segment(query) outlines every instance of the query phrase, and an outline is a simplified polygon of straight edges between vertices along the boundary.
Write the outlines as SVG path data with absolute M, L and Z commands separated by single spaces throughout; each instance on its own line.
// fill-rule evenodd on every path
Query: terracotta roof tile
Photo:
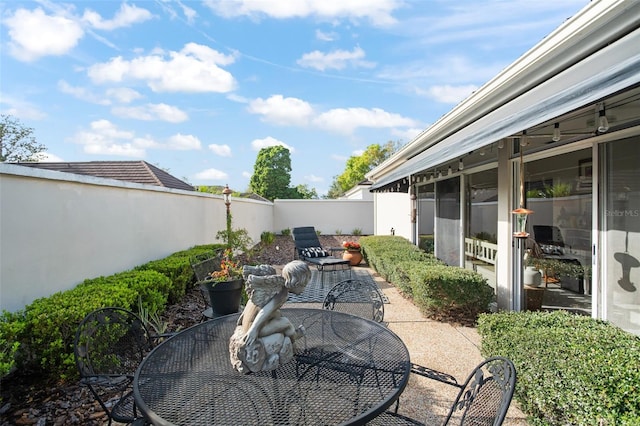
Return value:
M 34 162 L 14 163 L 19 165 L 43 169 L 98 177 L 158 186 L 183 190 L 194 191 L 193 186 L 175 177 L 161 169 L 144 161 L 92 161 L 90 162 L 42 162 L 36 163 Z

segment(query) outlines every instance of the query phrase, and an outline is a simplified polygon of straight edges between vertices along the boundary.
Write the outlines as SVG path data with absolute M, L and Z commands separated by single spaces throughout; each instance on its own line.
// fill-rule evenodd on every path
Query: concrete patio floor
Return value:
M 390 329 L 402 339 L 408 348 L 412 362 L 453 375 L 460 382 L 464 381 L 471 370 L 485 358 L 480 354 L 481 339 L 475 328 L 452 325 L 425 318 L 414 304 L 402 296 L 395 287 L 377 275 L 373 269 L 368 270 L 390 301 L 385 306 L 385 321 Z M 406 415 L 429 424 L 439 425 L 443 423 L 451 403 L 456 396 L 454 388 L 413 374 L 400 399 L 399 413 Z M 517 402 L 513 400 L 503 426 L 516 426 L 527 425 L 526 417 L 519 408 Z M 300 307 L 308 304 L 296 304 L 291 307 Z M 318 303 L 307 305 L 317 307 Z

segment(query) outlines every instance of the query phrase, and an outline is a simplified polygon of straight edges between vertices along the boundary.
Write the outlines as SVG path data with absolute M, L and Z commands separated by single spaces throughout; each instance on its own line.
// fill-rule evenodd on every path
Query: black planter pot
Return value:
M 205 281 L 201 282 L 200 287 L 204 294 L 208 294 L 210 305 L 213 311 L 214 316 L 221 316 L 239 312 L 242 295 L 243 279 L 237 279 L 230 281 L 223 282 Z

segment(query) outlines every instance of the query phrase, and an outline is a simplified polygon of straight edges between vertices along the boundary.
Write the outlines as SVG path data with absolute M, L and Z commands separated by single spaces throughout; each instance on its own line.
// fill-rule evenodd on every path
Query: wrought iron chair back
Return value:
M 221 269 L 223 250 L 219 249 L 211 252 L 195 256 L 191 258 L 191 266 L 194 272 L 197 282 L 205 281 L 207 277 L 210 273 Z M 199 287 L 205 305 L 205 309 L 202 313 L 202 319 L 210 319 L 215 317 L 211 304 L 207 287 L 201 284 Z
M 516 381 L 516 369 L 512 362 L 507 358 L 495 356 L 487 359 L 475 367 L 464 383 L 459 384 L 454 376 L 417 365 L 412 365 L 412 373 L 458 388 L 459 392 L 450 409 L 443 425 L 480 426 L 500 426 L 504 421 L 514 393 Z M 396 405 L 396 412 L 387 411 L 368 424 L 370 425 L 393 426 L 425 425 L 421 421 L 398 414 Z
M 475 425 L 502 425 L 514 393 L 516 380 L 516 371 L 514 365 L 509 359 L 502 357 L 492 357 L 482 362 L 475 368 L 461 387 L 458 395 L 450 410 L 446 424 Z
M 323 302 L 323 308 L 330 310 L 347 313 L 382 323 L 384 320 L 384 303 L 382 295 L 375 284 L 365 281 L 354 279 L 350 279 L 339 282 L 327 293 Z
M 219 270 L 221 266 L 222 254 L 222 250 L 219 250 L 195 256 L 191 258 L 191 266 L 194 272 L 197 281 L 202 281 L 206 278 L 209 273 Z
M 143 321 L 135 314 L 122 308 L 110 307 L 98 309 L 88 314 L 78 326 L 74 342 L 74 355 L 82 384 L 87 386 L 109 418 L 109 425 L 112 421 L 131 423 L 140 418 L 134 403 L 131 385 L 134 374 L 139 364 L 154 345 L 151 336 Z

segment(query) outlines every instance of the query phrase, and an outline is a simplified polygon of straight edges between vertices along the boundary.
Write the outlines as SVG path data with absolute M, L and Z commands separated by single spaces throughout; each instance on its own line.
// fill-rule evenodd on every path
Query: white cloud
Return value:
M 146 56 L 141 56 L 129 61 L 118 56 L 105 63 L 95 64 L 88 69 L 88 75 L 94 83 L 120 83 L 126 81 L 144 81 L 155 92 L 224 93 L 232 91 L 236 86 L 236 81 L 230 73 L 220 67 L 234 62 L 235 58 L 231 55 L 225 55 L 206 46 L 193 43 L 187 43 L 180 52 L 172 51 L 167 54 L 157 51 Z
M 335 154 L 332 154 L 331 157 L 334 160 L 340 162 L 346 162 L 348 159 L 348 157 Z
M 339 37 L 337 33 L 333 32 L 324 32 L 320 30 L 315 30 L 316 39 L 323 41 L 333 41 L 337 39 Z
M 143 97 L 140 93 L 132 89 L 128 88 L 112 88 L 105 91 L 106 95 L 116 100 L 121 103 L 129 103 L 135 100 L 139 99 Z
M 188 120 L 188 115 L 178 108 L 162 103 L 160 104 L 147 104 L 143 106 L 129 107 L 115 107 L 110 111 L 115 115 L 121 117 L 146 121 L 152 121 L 159 120 L 174 123 L 179 123 Z
M 99 155 L 112 155 L 134 157 L 144 157 L 145 153 L 144 148 L 137 146 L 133 143 L 135 133 L 118 129 L 116 125 L 107 120 L 96 120 L 90 124 L 90 130 L 77 132 L 73 137 L 74 142 L 81 144 L 85 153 Z
M 3 92 L 2 91 L 0 98 L 0 105 L 7 105 L 7 107 L 2 108 L 1 112 L 4 114 L 11 115 L 20 119 L 33 120 L 41 120 L 47 117 L 46 113 L 27 101 L 13 97 Z
M 43 152 L 38 154 L 42 158 L 38 161 L 40 162 L 60 162 L 64 161 L 62 158 L 54 154 L 46 152 Z
M 151 148 L 159 148 L 163 146 L 150 136 L 148 135 L 144 137 L 135 137 L 133 140 L 134 145 L 140 148 L 148 149 Z
M 167 149 L 180 150 L 197 150 L 201 149 L 201 144 L 200 140 L 196 137 L 192 135 L 183 135 L 179 133 L 170 137 L 166 146 Z
M 97 29 L 110 31 L 118 28 L 127 27 L 137 23 L 143 22 L 152 18 L 152 14 L 148 10 L 140 8 L 134 5 L 130 5 L 126 3 L 122 3 L 120 8 L 116 13 L 113 19 L 109 20 L 105 20 L 97 13 L 89 9 L 84 11 L 83 20 L 87 22 L 93 27 Z
M 360 149 L 359 150 L 355 150 L 352 152 L 352 156 L 356 156 L 357 157 L 362 155 L 365 151 L 366 150 Z
M 228 174 L 222 171 L 212 168 L 201 171 L 193 176 L 197 179 L 205 180 L 220 181 L 228 179 Z
M 281 141 L 269 136 L 263 139 L 257 139 L 251 142 L 252 147 L 256 152 L 263 148 L 274 146 L 282 146 L 288 149 L 292 153 L 295 151 L 294 148 L 288 145 Z
M 193 9 L 187 6 L 179 0 L 178 1 L 178 3 L 182 9 L 183 12 L 187 20 L 190 24 L 194 22 L 196 17 L 197 17 L 197 12 Z
M 252 175 L 252 173 L 247 171 L 243 171 L 242 174 L 242 176 L 246 178 L 250 178 Z
M 40 7 L 32 11 L 21 9 L 16 10 L 14 14 L 5 19 L 4 23 L 9 29 L 8 33 L 9 37 L 8 46 L 10 54 L 20 61 L 29 62 L 34 61 L 44 56 L 58 56 L 66 54 L 76 46 L 84 34 L 82 27 L 74 20 L 61 16 L 48 16 Z
M 323 182 L 325 179 L 322 177 L 314 175 L 305 175 L 304 178 L 305 179 L 308 181 L 316 183 L 319 182 Z
M 341 70 L 349 66 L 356 68 L 371 68 L 375 67 L 375 63 L 363 60 L 366 56 L 363 49 L 359 47 L 355 47 L 352 51 L 340 50 L 336 50 L 328 53 L 324 53 L 317 50 L 303 55 L 301 59 L 297 60 L 298 65 L 303 67 L 316 69 L 322 71 L 329 69 Z
M 308 124 L 310 119 L 314 112 L 312 106 L 308 103 L 302 100 L 295 98 L 285 98 L 281 95 L 274 95 L 266 99 L 259 98 L 250 102 L 247 109 L 250 113 L 261 115 L 263 121 L 279 125 L 291 125 L 304 126 Z
M 250 101 L 246 98 L 242 96 L 238 95 L 234 93 L 230 93 L 225 97 L 229 100 L 234 102 L 246 104 Z
M 439 102 L 445 103 L 456 104 L 463 100 L 476 90 L 479 88 L 475 85 L 454 86 L 448 85 L 443 85 L 441 86 L 433 86 L 426 90 L 427 96 Z
M 397 81 L 405 84 L 409 82 L 415 86 L 422 87 L 444 84 L 455 85 L 469 85 L 477 82 L 482 83 L 486 82 L 504 68 L 504 64 L 476 62 L 466 57 L 455 55 L 446 55 L 426 61 L 416 61 L 398 66 L 390 66 L 378 73 L 378 77 L 390 81 Z
M 352 20 L 367 19 L 375 25 L 382 26 L 390 25 L 397 22 L 391 13 L 403 3 L 399 0 L 342 0 L 338 1 L 316 0 L 276 1 L 234 0 L 217 1 L 213 0 L 206 0 L 205 4 L 216 13 L 224 17 L 250 16 L 255 18 L 263 16 L 279 19 L 285 19 L 311 17 L 317 17 L 324 20 L 329 20 L 340 18 Z
M 350 134 L 358 127 L 375 128 L 412 127 L 418 124 L 415 120 L 404 117 L 398 114 L 388 112 L 378 108 L 369 109 L 361 108 L 342 108 L 330 110 L 321 114 L 314 120 L 314 124 L 319 127 L 343 134 Z
M 63 93 L 68 94 L 78 99 L 95 104 L 102 105 L 109 105 L 111 104 L 110 100 L 96 94 L 92 92 L 88 89 L 83 87 L 75 87 L 63 80 L 58 81 L 58 89 Z
M 402 144 L 406 144 L 412 140 L 422 132 L 426 129 L 424 128 L 410 128 L 406 129 L 392 129 L 391 134 L 399 138 Z
M 151 136 L 137 137 L 134 132 L 119 129 L 115 124 L 105 119 L 90 122 L 90 130 L 80 130 L 70 139 L 83 146 L 83 151 L 90 154 L 105 155 L 113 155 L 135 157 L 145 157 L 147 149 L 190 150 L 197 150 L 201 148 L 201 143 L 195 136 L 178 134 L 171 136 L 166 143 L 157 142 Z
M 224 157 L 231 157 L 232 154 L 231 149 L 228 145 L 224 145 L 212 144 L 207 147 L 213 152 L 213 153 L 219 156 Z

